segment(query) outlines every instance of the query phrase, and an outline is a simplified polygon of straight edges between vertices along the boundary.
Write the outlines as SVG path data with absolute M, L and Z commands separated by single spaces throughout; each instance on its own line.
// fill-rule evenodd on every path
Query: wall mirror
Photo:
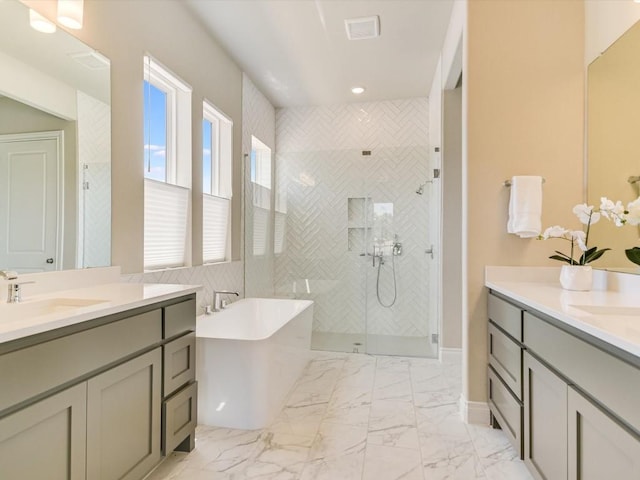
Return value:
M 30 28 L 30 10 L 17 0 L 2 0 L 0 4 L 0 140 L 0 268 L 26 273 L 53 270 L 105 266 L 110 264 L 111 216 L 111 196 L 110 69 L 109 60 L 60 28 L 53 33 L 43 33 Z
M 587 201 L 589 205 L 600 206 L 600 197 L 605 196 L 613 200 L 621 200 L 625 205 L 640 195 L 640 57 L 637 52 L 640 47 L 640 23 L 636 23 L 609 48 L 588 66 L 587 97 Z M 594 266 L 631 272 L 640 273 L 640 269 L 626 258 L 624 250 L 636 246 L 640 246 L 640 230 L 632 226 L 616 227 L 612 222 L 602 221 L 592 228 L 589 245 L 612 248 Z

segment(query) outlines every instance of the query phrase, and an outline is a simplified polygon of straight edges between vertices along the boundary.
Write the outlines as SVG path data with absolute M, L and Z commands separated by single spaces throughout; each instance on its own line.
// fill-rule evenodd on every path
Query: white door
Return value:
M 44 132 L 36 134 L 0 135 L 0 269 L 9 269 L 23 273 L 55 270 L 61 267 L 61 233 L 58 226 L 62 210 L 61 160 L 62 154 L 62 132 Z

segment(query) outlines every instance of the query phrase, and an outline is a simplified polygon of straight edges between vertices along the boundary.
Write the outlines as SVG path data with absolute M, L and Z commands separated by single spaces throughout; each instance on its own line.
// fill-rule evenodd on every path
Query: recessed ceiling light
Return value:
M 356 86 L 351 89 L 352 93 L 357 95 L 362 94 L 365 90 L 365 88 L 360 86 Z

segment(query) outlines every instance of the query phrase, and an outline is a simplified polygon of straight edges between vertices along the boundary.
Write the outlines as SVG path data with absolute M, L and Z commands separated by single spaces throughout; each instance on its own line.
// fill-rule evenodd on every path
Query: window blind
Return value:
M 274 228 L 274 253 L 279 254 L 283 252 L 284 246 L 285 229 L 286 221 L 286 213 L 275 211 Z
M 203 262 L 221 262 L 227 260 L 228 231 L 230 204 L 229 199 L 207 194 L 203 194 Z
M 183 266 L 186 262 L 186 256 L 188 236 L 189 200 L 190 189 L 145 178 L 144 195 L 144 268 L 147 270 Z
M 270 214 L 269 210 L 258 207 L 255 207 L 253 214 L 253 254 L 256 256 L 261 256 L 266 254 L 267 242 L 268 222 Z

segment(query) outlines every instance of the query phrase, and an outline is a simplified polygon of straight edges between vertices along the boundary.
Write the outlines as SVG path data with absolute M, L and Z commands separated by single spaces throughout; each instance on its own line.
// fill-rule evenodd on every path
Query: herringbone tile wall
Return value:
M 110 125 L 111 119 L 110 106 L 80 91 L 77 96 L 78 124 L 78 161 L 79 168 L 77 180 L 82 197 L 78 205 L 79 230 L 80 230 L 78 249 L 80 253 L 79 267 L 97 267 L 110 265 L 111 213 L 111 146 Z M 83 181 L 88 182 L 88 190 L 83 190 Z
M 267 222 L 266 243 L 265 255 L 254 255 L 254 220 L 253 187 L 250 177 L 250 159 L 248 155 L 244 160 L 244 190 L 245 194 L 244 203 L 244 241 L 245 263 L 245 285 L 247 297 L 272 297 L 274 293 L 274 276 L 273 231 L 274 216 L 273 207 L 273 193 L 271 202 L 272 208 Z M 252 146 L 252 135 L 272 149 L 272 172 L 275 167 L 275 112 L 274 108 L 267 99 L 255 86 L 247 76 L 243 74 L 243 123 L 242 127 L 243 153 L 250 154 Z
M 217 290 L 236 291 L 240 293 L 240 298 L 244 297 L 243 277 L 244 273 L 244 263 L 240 261 L 233 262 L 174 269 L 138 274 L 126 274 L 121 276 L 121 281 L 135 283 L 160 283 L 194 285 L 202 285 L 203 289 L 197 293 L 198 314 L 203 313 L 204 307 L 213 304 L 213 292 Z M 236 297 L 229 297 L 228 301 L 235 301 Z
M 287 197 L 285 251 L 275 259 L 276 294 L 310 298 L 314 299 L 314 330 L 323 332 L 360 333 L 365 331 L 365 309 L 367 314 L 367 331 L 372 334 L 423 336 L 429 334 L 430 270 L 435 267 L 425 251 L 432 242 L 433 232 L 429 232 L 429 195 L 415 195 L 416 188 L 427 179 L 430 171 L 428 141 L 428 104 L 425 98 L 307 108 L 280 108 L 276 114 L 276 161 L 277 181 Z M 372 267 L 372 257 L 360 254 L 371 253 L 374 241 L 391 240 L 396 233 L 403 244 L 403 255 L 396 257 L 397 302 L 389 309 L 380 306 L 376 293 L 377 282 L 382 301 L 387 304 L 393 299 L 392 258 L 387 256 L 377 281 L 378 269 Z M 371 203 L 393 203 L 393 231 L 381 232 L 379 222 L 371 224 Z M 367 199 L 369 213 L 365 214 L 364 201 L 352 200 L 349 208 L 349 199 Z M 363 155 L 363 150 L 370 150 L 370 155 Z

